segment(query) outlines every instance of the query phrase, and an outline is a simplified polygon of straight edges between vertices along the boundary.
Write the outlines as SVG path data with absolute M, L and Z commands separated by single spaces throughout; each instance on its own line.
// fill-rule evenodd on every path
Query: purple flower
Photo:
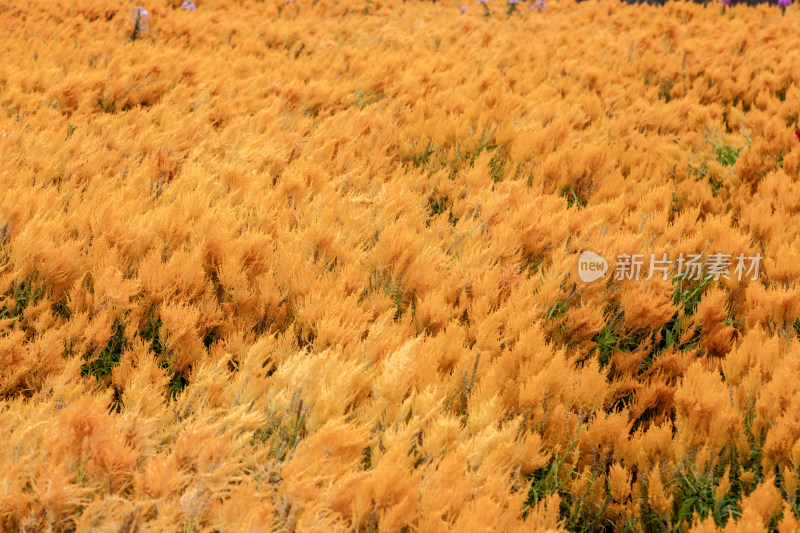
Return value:
M 487 0 L 478 0 L 478 3 L 485 4 L 487 3 Z
M 461 7 L 460 10 L 460 12 L 465 13 L 467 11 L 467 7 Z
M 725 5 L 727 6 L 731 6 L 732 4 L 731 0 L 720 0 L 720 3 Z
M 538 9 L 544 10 L 546 6 L 545 2 L 542 0 L 537 0 L 531 8 L 533 11 L 534 7 L 534 6 L 540 8 Z
M 130 16 L 131 17 L 132 29 L 130 37 L 132 41 L 141 37 L 145 33 L 149 32 L 149 15 L 146 9 L 142 7 L 134 7 Z
M 146 9 L 142 7 L 134 7 L 131 16 L 134 20 L 147 21 L 149 17 L 148 13 Z
M 511 4 L 517 4 L 519 0 L 508 0 L 508 3 Z
M 192 11 L 192 10 L 196 9 L 197 6 L 193 2 L 189 0 L 185 0 L 181 5 L 181 9 L 188 10 Z
M 791 0 L 777 0 L 777 4 L 782 7 L 787 7 L 791 6 Z

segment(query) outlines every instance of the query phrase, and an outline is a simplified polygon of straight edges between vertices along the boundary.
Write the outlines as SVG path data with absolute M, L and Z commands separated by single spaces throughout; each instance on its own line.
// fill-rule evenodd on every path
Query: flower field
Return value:
M 377 0 L 214 1 L 33 0 L 0 5 L 0 530 L 33 532 L 482 531 L 797 531 L 800 519 L 800 16 L 795 5 L 670 4 L 636 7 L 609 1 L 474 2 Z M 730 272 L 653 274 L 649 257 L 730 259 Z M 584 282 L 581 261 L 587 251 L 611 265 L 600 279 Z M 733 275 L 738 257 L 762 260 L 744 276 Z M 634 257 L 644 257 L 640 276 L 619 267 Z

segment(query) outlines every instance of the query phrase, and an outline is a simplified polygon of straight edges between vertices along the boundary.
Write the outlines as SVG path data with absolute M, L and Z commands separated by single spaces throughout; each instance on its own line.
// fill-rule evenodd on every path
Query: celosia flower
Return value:
M 616 463 L 609 470 L 608 478 L 610 491 L 612 496 L 616 501 L 621 502 L 625 501 L 630 493 L 630 486 L 631 482 L 629 474 L 620 464 Z
M 795 134 L 798 139 L 799 142 L 800 140 L 800 130 L 796 130 L 795 133 Z
M 191 1 L 189 0 L 185 0 L 181 6 L 182 9 L 187 10 L 191 10 L 189 11 L 196 9 L 197 6 Z

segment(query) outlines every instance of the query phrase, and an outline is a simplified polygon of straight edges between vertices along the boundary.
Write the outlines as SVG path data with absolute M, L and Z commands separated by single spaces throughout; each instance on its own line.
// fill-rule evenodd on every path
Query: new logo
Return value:
M 608 270 L 608 264 L 606 260 L 595 252 L 589 251 L 585 251 L 580 254 L 578 263 L 579 267 L 579 276 L 582 281 L 588 283 L 603 277 Z

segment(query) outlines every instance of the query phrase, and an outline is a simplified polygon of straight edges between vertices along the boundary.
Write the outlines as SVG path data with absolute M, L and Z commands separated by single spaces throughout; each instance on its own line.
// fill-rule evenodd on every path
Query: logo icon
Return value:
M 608 264 L 606 260 L 595 252 L 589 251 L 584 251 L 580 254 L 578 263 L 579 277 L 583 282 L 588 283 L 596 280 L 604 276 L 608 270 Z

